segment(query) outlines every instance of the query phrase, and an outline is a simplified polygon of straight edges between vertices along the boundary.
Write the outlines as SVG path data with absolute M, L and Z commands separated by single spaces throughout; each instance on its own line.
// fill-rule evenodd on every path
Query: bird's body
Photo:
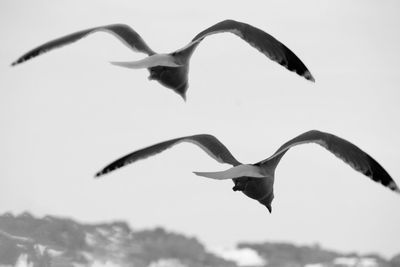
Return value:
M 293 71 L 309 80 L 314 81 L 313 77 L 309 71 L 299 58 L 288 48 L 276 39 L 267 33 L 259 29 L 248 24 L 232 20 L 224 20 L 208 28 L 196 35 L 188 45 L 171 53 L 163 54 L 154 52 L 144 41 L 138 33 L 128 26 L 123 24 L 115 24 L 91 28 L 67 35 L 38 46 L 25 54 L 11 64 L 16 65 L 28 60 L 41 54 L 74 42 L 92 33 L 100 31 L 108 32 L 114 35 L 135 52 L 147 53 L 147 57 L 139 61 L 123 62 L 111 62 L 112 64 L 124 67 L 136 69 L 141 68 L 147 68 L 150 73 L 149 79 L 156 80 L 166 87 L 173 90 L 185 99 L 187 90 L 189 86 L 188 78 L 189 64 L 190 58 L 195 49 L 204 38 L 210 35 L 223 32 L 229 32 L 238 36 L 272 60 L 277 62 L 289 70 Z
M 302 134 L 290 140 L 281 146 L 273 155 L 266 159 L 254 164 L 244 164 L 238 161 L 218 139 L 211 135 L 206 134 L 189 136 L 174 139 L 166 141 L 138 150 L 123 157 L 111 163 L 96 174 L 96 178 L 126 165 L 159 153 L 181 142 L 188 142 L 196 144 L 200 147 L 208 154 L 220 163 L 226 163 L 234 166 L 226 171 L 214 172 L 193 172 L 197 175 L 218 180 L 228 179 L 232 179 L 234 183 L 233 191 L 241 191 L 247 196 L 258 201 L 262 204 L 267 207 L 270 213 L 272 209 L 271 204 L 274 197 L 273 187 L 275 176 L 275 170 L 284 154 L 292 147 L 298 145 L 308 143 L 315 143 L 322 146 L 334 154 L 348 164 L 354 169 L 394 191 L 400 193 L 398 186 L 382 166 L 366 153 L 356 146 L 348 141 L 331 134 L 314 130 Z

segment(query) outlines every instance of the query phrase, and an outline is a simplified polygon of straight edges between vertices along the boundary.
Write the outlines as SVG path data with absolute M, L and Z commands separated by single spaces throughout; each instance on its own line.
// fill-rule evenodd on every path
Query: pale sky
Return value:
M 400 121 L 400 66 L 399 1 L 346 1 L 311 0 L 297 1 L 196 1 L 141 1 L 139 5 L 131 1 L 99 1 L 1 0 L 0 5 L 1 44 L 0 55 L 0 162 L 0 213 L 29 211 L 38 216 L 47 214 L 71 217 L 82 222 L 125 220 L 135 229 L 161 226 L 196 237 L 209 246 L 230 246 L 238 242 L 287 241 L 307 245 L 318 243 L 325 247 L 341 251 L 376 252 L 389 257 L 400 252 L 400 196 L 358 173 L 319 146 L 310 144 L 294 148 L 285 155 L 276 171 L 275 194 L 272 214 L 263 206 L 239 192 L 232 192 L 232 181 L 216 181 L 196 176 L 191 171 L 214 171 L 227 169 L 192 144 L 182 144 L 164 153 L 119 170 L 97 181 L 92 176 L 108 163 L 134 150 L 168 139 L 192 134 L 209 133 L 220 139 L 242 163 L 254 163 L 268 157 L 282 144 L 300 133 L 313 129 L 330 132 L 353 142 L 373 157 L 400 183 L 399 147 Z M 301 58 L 316 79 L 315 85 L 281 67 L 232 34 L 219 34 L 206 38 L 196 50 L 191 61 L 189 87 L 186 103 L 176 94 L 156 82 L 147 80 L 148 70 L 132 70 L 113 66 L 107 62 L 142 59 L 144 54 L 134 53 L 108 33 L 97 33 L 69 46 L 51 52 L 11 69 L 10 63 L 27 51 L 51 39 L 90 27 L 114 23 L 124 23 L 133 27 L 156 52 L 170 52 L 184 46 L 201 30 L 227 18 L 243 21 L 266 31 L 282 42 Z

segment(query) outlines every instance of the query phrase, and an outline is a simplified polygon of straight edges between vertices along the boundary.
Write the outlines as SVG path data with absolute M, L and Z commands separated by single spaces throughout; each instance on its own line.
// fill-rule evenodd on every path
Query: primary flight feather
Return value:
M 96 178 L 126 165 L 159 153 L 181 142 L 190 142 L 196 144 L 208 154 L 219 162 L 233 165 L 233 167 L 225 171 L 215 172 L 195 172 L 196 175 L 214 179 L 233 179 L 234 184 L 233 191 L 241 191 L 247 196 L 258 201 L 267 207 L 271 213 L 272 208 L 271 204 L 274 197 L 273 188 L 275 170 L 282 157 L 290 148 L 301 144 L 310 143 L 314 143 L 319 144 L 351 166 L 355 170 L 360 172 L 373 180 L 394 191 L 400 193 L 399 188 L 395 182 L 382 166 L 369 155 L 353 144 L 346 140 L 329 133 L 313 130 L 304 133 L 290 140 L 284 144 L 271 156 L 266 159 L 254 164 L 243 164 L 237 160 L 221 142 L 215 136 L 204 134 L 182 137 L 166 141 L 138 150 L 123 157 L 109 164 L 96 174 Z
M 123 24 L 116 24 L 97 27 L 92 28 L 73 33 L 45 43 L 29 51 L 12 63 L 13 66 L 21 63 L 49 51 L 74 42 L 94 32 L 103 31 L 111 33 L 119 39 L 133 51 L 147 54 L 147 57 L 139 61 L 123 62 L 111 62 L 112 64 L 124 67 L 136 69 L 141 68 L 147 68 L 150 73 L 149 79 L 156 80 L 166 87 L 171 89 L 177 93 L 186 100 L 186 92 L 188 88 L 188 74 L 190 57 L 197 46 L 207 36 L 218 33 L 227 32 L 233 33 L 247 42 L 269 58 L 310 81 L 315 81 L 310 72 L 304 64 L 292 51 L 279 41 L 267 33 L 255 27 L 248 24 L 232 20 L 224 20 L 208 28 L 196 35 L 188 45 L 171 53 L 162 54 L 154 52 L 145 42 L 138 33 L 128 26 Z

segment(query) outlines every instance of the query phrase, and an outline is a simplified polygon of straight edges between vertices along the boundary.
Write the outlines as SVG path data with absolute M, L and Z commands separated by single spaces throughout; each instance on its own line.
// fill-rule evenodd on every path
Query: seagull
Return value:
M 149 80 L 156 80 L 164 86 L 174 91 L 186 101 L 186 92 L 188 88 L 188 81 L 189 61 L 192 54 L 200 42 L 207 36 L 223 32 L 229 32 L 238 36 L 269 58 L 310 81 L 315 81 L 310 72 L 300 59 L 287 47 L 272 36 L 265 32 L 255 27 L 248 24 L 232 20 L 224 20 L 206 29 L 195 36 L 188 45 L 171 53 L 156 53 L 148 46 L 139 34 L 126 24 L 115 24 L 91 28 L 73 33 L 45 43 L 29 51 L 12 63 L 11 65 L 14 66 L 49 51 L 74 42 L 94 32 L 102 31 L 110 33 L 118 38 L 129 48 L 136 52 L 140 52 L 148 55 L 147 57 L 137 61 L 117 62 L 111 62 L 112 64 L 123 67 L 134 69 L 138 69 L 147 68 L 150 73 Z
M 382 166 L 369 155 L 353 144 L 346 140 L 332 134 L 316 130 L 312 130 L 299 135 L 283 144 L 274 154 L 266 159 L 254 164 L 244 164 L 238 161 L 222 143 L 213 135 L 203 134 L 182 137 L 162 142 L 133 152 L 113 162 L 105 167 L 94 176 L 99 177 L 113 171 L 126 165 L 159 153 L 181 142 L 189 142 L 198 146 L 214 159 L 221 163 L 226 163 L 234 166 L 224 171 L 214 172 L 194 172 L 196 175 L 218 180 L 232 179 L 234 183 L 233 191 L 241 191 L 247 196 L 258 201 L 267 208 L 270 213 L 272 212 L 272 201 L 274 197 L 273 186 L 274 182 L 275 170 L 284 154 L 291 148 L 298 145 L 309 143 L 315 143 L 320 145 L 335 155 L 353 168 L 371 179 L 400 194 L 400 190 L 395 182 Z

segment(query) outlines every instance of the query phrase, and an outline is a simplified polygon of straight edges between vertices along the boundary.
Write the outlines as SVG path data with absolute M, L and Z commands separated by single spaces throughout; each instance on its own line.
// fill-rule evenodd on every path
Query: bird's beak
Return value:
M 183 93 L 179 95 L 183 98 L 184 102 L 186 102 L 186 93 Z
M 270 205 L 266 205 L 267 209 L 268 209 L 269 213 L 272 213 L 272 206 Z

